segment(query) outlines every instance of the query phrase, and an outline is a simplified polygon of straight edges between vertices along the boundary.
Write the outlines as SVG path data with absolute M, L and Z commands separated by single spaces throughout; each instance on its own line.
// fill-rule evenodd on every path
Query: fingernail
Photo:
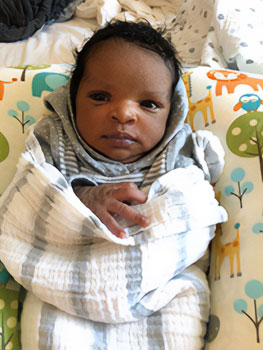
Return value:
M 119 234 L 119 236 L 118 234 L 119 238 L 125 238 L 126 236 L 125 231 L 122 230 Z
M 150 224 L 150 219 L 147 217 L 142 218 L 144 219 L 144 223 L 146 227 L 147 226 Z

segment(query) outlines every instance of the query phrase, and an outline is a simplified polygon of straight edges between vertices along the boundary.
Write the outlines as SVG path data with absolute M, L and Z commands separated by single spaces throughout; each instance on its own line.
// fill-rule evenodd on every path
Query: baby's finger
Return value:
M 136 210 L 130 206 L 129 206 L 124 203 L 120 202 L 116 202 L 113 204 L 115 204 L 111 209 L 111 210 L 114 214 L 118 214 L 118 215 L 135 223 L 136 224 L 140 225 L 142 227 L 147 227 L 150 223 L 150 219 L 147 217 L 141 214 Z
M 113 216 L 108 213 L 105 213 L 102 218 L 101 216 L 100 219 L 107 228 L 116 236 L 120 238 L 125 238 L 125 232 L 115 220 Z
M 147 195 L 143 192 L 139 190 L 136 184 L 130 182 L 128 183 L 121 183 L 115 186 L 114 191 L 114 198 L 120 201 L 136 201 L 140 203 L 144 203 L 147 199 Z

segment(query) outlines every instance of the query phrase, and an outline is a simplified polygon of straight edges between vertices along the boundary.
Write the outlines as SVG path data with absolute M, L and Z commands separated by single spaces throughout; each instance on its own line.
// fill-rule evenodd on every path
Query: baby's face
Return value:
M 170 107 L 171 92 L 173 79 L 171 72 L 159 55 L 151 51 L 119 39 L 111 39 L 100 43 L 95 47 L 93 52 L 89 55 L 76 97 L 76 125 L 81 136 L 91 147 L 111 159 L 124 163 L 133 162 L 140 158 L 155 146 L 161 139 L 164 134 Z

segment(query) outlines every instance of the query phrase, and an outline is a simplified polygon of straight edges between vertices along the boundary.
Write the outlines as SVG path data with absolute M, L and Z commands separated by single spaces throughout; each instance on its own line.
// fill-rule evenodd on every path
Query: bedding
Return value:
M 211 289 L 211 306 L 208 331 L 206 337 L 206 350 L 259 349 L 262 345 L 262 304 L 263 298 L 262 275 L 262 240 L 263 224 L 262 220 L 263 206 L 262 199 L 263 181 L 262 157 L 263 139 L 263 75 L 224 69 L 213 69 L 209 67 L 200 67 L 190 68 L 184 73 L 184 79 L 188 92 L 190 108 L 187 119 L 194 130 L 205 129 L 209 130 L 219 137 L 225 151 L 225 167 L 221 177 L 215 186 L 216 196 L 228 213 L 228 221 L 217 226 L 211 249 L 209 280 L 209 285 Z
M 158 1 L 154 0 L 87 0 L 83 2 L 73 1 L 68 5 L 75 9 L 74 16 L 69 20 L 63 23 L 47 22 L 35 33 L 26 40 L 21 40 L 16 42 L 0 43 L 0 66 L 20 66 L 30 64 L 58 64 L 62 63 L 73 64 L 75 60 L 71 50 L 81 47 L 84 40 L 92 35 L 93 31 L 113 19 L 137 20 L 143 18 L 147 20 L 155 26 L 165 26 L 168 30 L 170 40 L 174 43 L 183 66 L 206 65 L 216 68 L 222 67 L 257 73 L 263 73 L 262 54 L 262 40 L 260 36 L 263 27 L 262 16 L 263 4 L 261 0 L 252 0 L 246 3 L 235 0 L 230 2 L 226 0 L 181 0 L 177 1 L 169 0 Z M 5 36 L 9 31 L 5 30 Z
M 47 112 L 42 101 L 43 96 L 62 84 L 68 80 L 69 68 L 67 65 L 42 65 L 28 67 L 26 69 L 16 68 L 0 68 L 0 112 L 1 116 L 0 121 L 0 196 L 14 175 L 18 157 L 24 150 L 25 141 L 30 125 L 34 125 L 37 120 Z M 25 294 L 23 288 L 16 282 L 12 278 L 1 262 L 0 265 L 0 350 L 10 349 L 15 350 L 21 350 L 20 335 L 20 317 Z
M 0 125 L 0 171 L 1 175 L 0 188 L 0 195 L 2 194 L 7 185 L 11 180 L 14 175 L 16 163 L 20 154 L 24 149 L 24 145 L 28 130 L 30 126 L 35 124 L 38 119 L 48 112 L 42 101 L 43 97 L 58 87 L 66 83 L 69 78 L 70 67 L 66 65 L 39 65 L 13 68 L 0 68 L 0 108 L 1 112 Z
M 263 29 L 263 17 L 262 19 L 263 3 L 261 0 L 252 0 L 248 2 L 241 2 L 238 0 L 216 0 L 212 13 L 210 27 L 201 57 L 201 64 L 210 66 L 215 68 L 224 67 L 232 69 L 254 73 L 263 73 L 263 43 L 261 34 Z

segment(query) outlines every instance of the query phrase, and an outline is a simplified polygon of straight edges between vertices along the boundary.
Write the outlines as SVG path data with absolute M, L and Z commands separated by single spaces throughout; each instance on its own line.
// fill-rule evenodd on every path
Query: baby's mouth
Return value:
M 107 134 L 109 135 L 103 135 L 102 137 L 107 140 L 109 144 L 115 147 L 127 147 L 129 146 L 136 141 L 130 134 L 126 133 L 120 133 L 116 132 L 118 133 Z

